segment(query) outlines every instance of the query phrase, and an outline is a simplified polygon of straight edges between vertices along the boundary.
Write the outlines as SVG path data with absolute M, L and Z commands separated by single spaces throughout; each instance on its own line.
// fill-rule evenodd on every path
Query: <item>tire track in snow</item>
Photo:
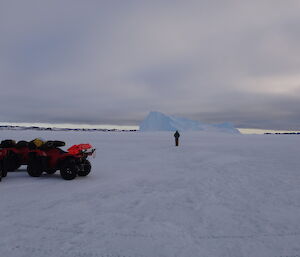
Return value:
M 286 233 L 270 234 L 266 234 L 240 235 L 216 235 L 204 236 L 200 236 L 196 237 L 199 239 L 209 240 L 228 239 L 254 239 L 263 237 L 272 238 L 283 237 L 287 237 L 300 236 L 300 232 L 295 232 L 293 233 Z
M 57 249 L 47 249 L 40 247 L 21 246 L 17 246 L 17 247 L 12 248 L 9 250 L 16 253 L 14 254 L 17 254 L 17 252 L 20 252 L 20 255 L 24 256 L 24 252 L 30 254 L 29 256 L 33 257 L 38 256 L 45 256 L 49 257 L 53 256 L 58 257 L 143 257 L 145 256 L 139 255 L 129 255 L 123 254 L 103 253 L 99 253 L 95 251 L 91 251 L 89 250 L 85 251 L 81 250 L 73 250 L 71 251 L 61 250 L 59 254 L 57 254 Z M 18 256 L 19 255 L 14 255 L 14 256 Z
M 35 229 L 39 230 L 52 231 L 62 233 L 71 233 L 75 235 L 81 234 L 84 235 L 89 235 L 102 237 L 111 236 L 122 237 L 143 238 L 147 239 L 151 238 L 154 240 L 158 238 L 165 237 L 169 236 L 165 233 L 159 233 L 155 235 L 152 233 L 142 233 L 132 232 L 128 233 L 124 232 L 107 232 L 107 233 L 91 231 L 84 232 L 78 229 L 63 229 L 56 227 L 44 227 L 32 225 L 14 224 L 19 227 L 30 229 Z M 270 238 L 275 237 L 287 237 L 300 236 L 300 232 L 293 232 L 289 233 L 260 234 L 244 235 L 216 235 L 192 236 L 198 239 L 210 240 L 227 239 L 253 239 L 262 237 L 266 237 Z M 190 236 L 190 234 L 183 232 L 180 236 L 186 238 L 186 236 Z

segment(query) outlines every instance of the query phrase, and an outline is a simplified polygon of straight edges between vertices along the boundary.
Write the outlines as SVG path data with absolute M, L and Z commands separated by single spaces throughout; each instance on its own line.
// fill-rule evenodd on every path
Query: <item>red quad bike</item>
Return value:
M 90 144 L 84 144 L 74 145 L 67 150 L 67 153 L 58 147 L 63 146 L 65 142 L 57 141 L 47 141 L 44 145 L 37 150 L 33 149 L 29 154 L 29 159 L 27 169 L 28 175 L 35 177 L 39 177 L 44 171 L 49 174 L 54 174 L 58 170 L 60 170 L 61 177 L 66 180 L 71 180 L 77 176 L 86 176 L 90 173 L 91 169 L 91 165 L 87 158 L 92 155 L 95 151 Z
M 20 141 L 17 143 L 13 140 L 3 140 L 0 145 L 0 182 L 2 177 L 6 177 L 7 176 L 7 172 L 16 170 L 22 165 L 27 165 L 28 163 L 28 154 L 30 150 L 29 151 L 28 145 L 29 143 L 25 141 Z

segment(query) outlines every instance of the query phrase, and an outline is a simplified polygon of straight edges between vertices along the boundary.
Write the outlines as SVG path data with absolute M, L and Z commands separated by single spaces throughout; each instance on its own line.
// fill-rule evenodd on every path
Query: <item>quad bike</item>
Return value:
M 35 139 L 29 142 L 21 141 L 17 143 L 13 140 L 3 140 L 0 145 L 0 182 L 2 177 L 6 177 L 8 171 L 13 171 L 18 169 L 22 165 L 27 165 L 27 171 L 30 176 L 39 177 L 44 171 L 49 174 L 53 174 L 59 169 L 63 179 L 69 180 L 73 179 L 77 176 L 87 176 L 91 170 L 91 165 L 87 158 L 88 156 L 93 155 L 94 151 L 95 151 L 90 144 L 85 144 L 75 145 L 69 148 L 67 152 L 64 151 L 58 147 L 65 146 L 65 143 L 61 141 L 50 141 L 44 142 L 39 139 Z
M 30 176 L 37 177 L 41 176 L 44 171 L 49 174 L 54 174 L 58 170 L 60 170 L 61 177 L 66 180 L 71 180 L 77 176 L 86 176 L 90 173 L 91 169 L 91 165 L 87 158 L 89 156 L 93 155 L 94 151 L 95 151 L 90 144 L 84 144 L 74 145 L 67 150 L 67 153 L 58 147 L 63 146 L 65 142 L 57 141 L 48 141 L 38 149 L 32 149 L 29 153 L 29 158 L 28 162 L 27 171 Z
M 28 142 L 24 141 L 20 141 L 17 143 L 13 140 L 3 140 L 0 144 L 0 179 L 7 176 L 7 172 L 16 170 L 22 165 L 27 165 L 28 163 L 28 152 L 29 154 Z

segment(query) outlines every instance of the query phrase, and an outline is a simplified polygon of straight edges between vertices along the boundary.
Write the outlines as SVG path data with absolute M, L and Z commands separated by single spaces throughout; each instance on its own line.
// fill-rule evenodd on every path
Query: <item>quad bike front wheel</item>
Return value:
M 31 158 L 28 164 L 27 168 L 27 172 L 30 176 L 35 177 L 40 177 L 43 171 L 42 161 L 41 158 L 37 157 L 33 158 Z
M 81 164 L 79 164 L 78 176 L 86 176 L 90 173 L 91 169 L 91 164 L 88 160 L 84 160 Z
M 74 179 L 77 175 L 78 171 L 78 166 L 76 165 L 74 160 L 66 160 L 62 165 L 60 169 L 60 173 L 62 178 L 66 180 L 70 180 Z

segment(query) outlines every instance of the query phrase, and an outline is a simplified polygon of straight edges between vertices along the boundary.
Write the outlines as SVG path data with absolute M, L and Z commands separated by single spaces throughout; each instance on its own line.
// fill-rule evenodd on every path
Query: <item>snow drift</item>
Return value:
M 168 115 L 158 112 L 150 112 L 146 118 L 141 122 L 140 127 L 140 131 L 177 131 L 175 130 L 184 131 L 203 131 L 224 132 L 237 134 L 241 133 L 230 123 L 215 124 L 213 125 L 205 124 L 200 122 L 180 117 L 172 116 Z

